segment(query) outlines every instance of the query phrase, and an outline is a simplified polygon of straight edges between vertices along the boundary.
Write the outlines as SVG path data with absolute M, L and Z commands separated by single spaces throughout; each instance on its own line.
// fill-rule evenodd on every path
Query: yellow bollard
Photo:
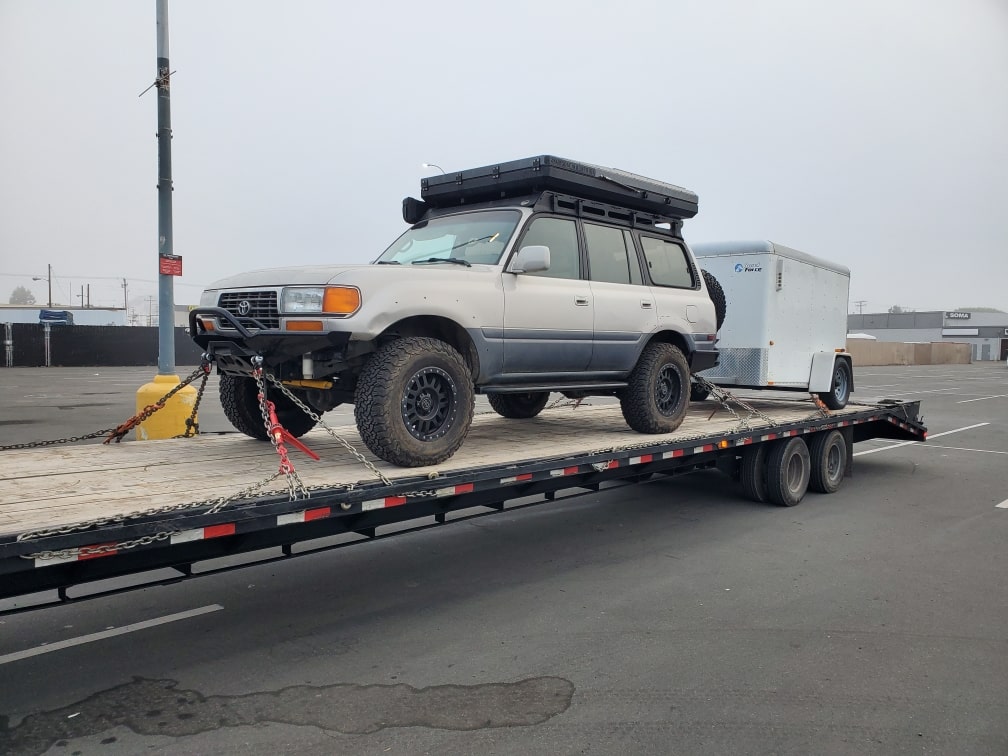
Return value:
M 191 384 L 180 390 L 165 402 L 164 406 L 136 426 L 136 440 L 151 440 L 173 438 L 186 432 L 185 420 L 191 416 L 198 392 Z M 145 384 L 138 389 L 136 396 L 136 409 L 138 413 L 149 405 L 153 405 L 173 388 L 181 383 L 179 376 L 157 374 L 152 382 Z

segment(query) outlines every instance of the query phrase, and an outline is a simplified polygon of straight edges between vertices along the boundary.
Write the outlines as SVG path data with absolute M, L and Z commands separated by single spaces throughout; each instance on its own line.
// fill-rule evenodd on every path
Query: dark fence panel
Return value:
M 50 364 L 54 366 L 77 367 L 104 366 L 156 366 L 158 361 L 158 329 L 153 327 L 95 326 L 78 326 L 50 325 Z M 14 323 L 12 329 L 13 363 L 19 367 L 45 366 L 45 325 Z M 199 364 L 201 351 L 183 328 L 175 328 L 175 365 L 192 366 Z
M 45 354 L 43 332 L 42 326 L 38 324 L 18 323 L 12 323 L 13 365 L 31 367 L 45 365 Z

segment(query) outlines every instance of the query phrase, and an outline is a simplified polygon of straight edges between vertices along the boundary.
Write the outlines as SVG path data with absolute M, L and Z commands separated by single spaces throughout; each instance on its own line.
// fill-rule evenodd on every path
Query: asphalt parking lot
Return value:
M 855 446 L 854 476 L 833 496 L 810 495 L 793 510 L 763 506 L 741 499 L 735 483 L 714 471 L 563 497 L 550 505 L 191 581 L 0 618 L 0 753 L 116 754 L 293 753 L 583 753 L 1008 754 L 1008 596 L 1004 581 L 1008 523 L 1008 370 L 1002 362 L 975 365 L 860 368 L 854 399 L 919 398 L 930 435 L 926 445 L 873 440 Z M 154 369 L 0 369 L 0 445 L 81 435 L 117 424 L 134 412 L 134 393 Z M 199 421 L 204 432 L 230 432 L 211 387 Z

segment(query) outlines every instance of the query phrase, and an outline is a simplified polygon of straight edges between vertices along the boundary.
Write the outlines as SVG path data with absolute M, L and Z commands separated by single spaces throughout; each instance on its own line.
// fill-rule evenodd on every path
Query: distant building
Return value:
M 946 341 L 971 344 L 973 361 L 1007 359 L 1008 355 L 1008 313 L 1000 312 L 948 311 L 929 311 L 925 312 L 879 313 L 848 314 L 848 331 L 875 336 L 879 341 L 892 342 L 939 342 Z
M 70 312 L 74 325 L 126 326 L 126 312 L 122 308 L 76 307 L 60 305 L 49 308 L 44 306 L 6 305 L 0 304 L 0 323 L 39 323 L 41 310 L 56 310 Z

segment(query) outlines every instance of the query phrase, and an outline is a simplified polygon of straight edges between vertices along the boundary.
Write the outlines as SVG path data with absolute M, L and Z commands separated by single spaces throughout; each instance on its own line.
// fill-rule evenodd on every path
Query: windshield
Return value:
M 376 264 L 435 264 L 441 262 L 461 264 L 497 264 L 521 217 L 521 213 L 516 210 L 493 210 L 452 215 L 421 222 L 413 226 L 394 242 L 377 260 Z

